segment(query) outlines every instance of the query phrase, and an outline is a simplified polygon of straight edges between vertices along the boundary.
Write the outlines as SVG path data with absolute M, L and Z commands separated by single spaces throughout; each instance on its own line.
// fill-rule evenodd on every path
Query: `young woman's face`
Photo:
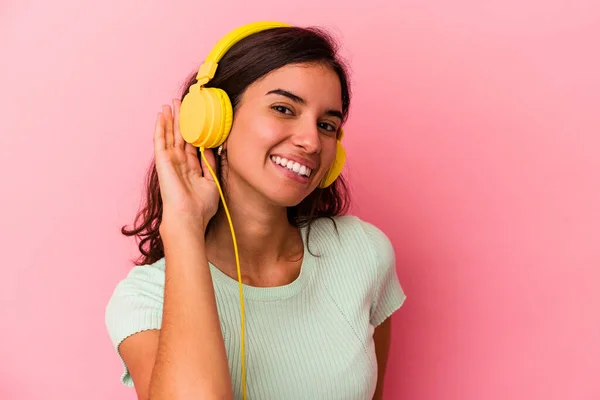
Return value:
M 287 207 L 297 205 L 316 188 L 335 158 L 337 134 L 341 123 L 342 111 L 341 85 L 337 74 L 326 66 L 294 63 L 273 71 L 247 88 L 235 113 L 231 132 L 225 146 L 227 150 L 227 166 L 226 179 L 230 187 L 252 196 L 256 194 L 273 204 Z

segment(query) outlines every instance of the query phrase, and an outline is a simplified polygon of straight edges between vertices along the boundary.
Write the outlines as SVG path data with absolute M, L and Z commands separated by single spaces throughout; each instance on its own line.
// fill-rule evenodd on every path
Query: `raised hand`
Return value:
M 155 160 L 163 206 L 163 221 L 175 221 L 196 224 L 204 229 L 217 210 L 219 202 L 219 193 L 215 182 L 206 165 L 199 160 L 197 150 L 194 146 L 184 141 L 179 128 L 179 113 L 181 102 L 175 98 L 173 102 L 173 112 L 169 105 L 163 105 L 162 110 L 158 114 L 155 126 L 154 141 Z M 209 150 L 204 153 L 214 172 L 215 170 L 215 158 L 213 152 Z

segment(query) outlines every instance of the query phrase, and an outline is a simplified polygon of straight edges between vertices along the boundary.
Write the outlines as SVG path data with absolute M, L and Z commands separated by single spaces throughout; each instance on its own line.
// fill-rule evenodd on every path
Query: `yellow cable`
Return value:
M 200 146 L 200 151 L 202 159 L 208 168 L 216 184 L 221 198 L 223 202 L 224 209 L 226 213 L 232 235 L 237 268 L 240 293 L 241 323 L 241 359 L 242 381 L 242 387 L 243 399 L 246 400 L 246 381 L 245 358 L 245 319 L 244 317 L 245 313 L 244 309 L 243 290 L 240 265 L 237 245 L 232 220 L 227 206 L 218 180 L 213 170 L 204 155 L 204 148 Z

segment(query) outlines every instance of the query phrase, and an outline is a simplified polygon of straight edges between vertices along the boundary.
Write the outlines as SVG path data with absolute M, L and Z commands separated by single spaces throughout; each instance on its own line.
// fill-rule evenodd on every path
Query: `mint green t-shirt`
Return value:
M 313 254 L 307 250 L 306 228 L 301 229 L 305 248 L 301 271 L 296 280 L 284 286 L 263 288 L 243 285 L 245 303 L 247 395 L 249 399 L 269 400 L 296 399 L 359 400 L 372 398 L 377 383 L 377 363 L 373 338 L 374 329 L 402 305 L 406 297 L 396 275 L 394 250 L 388 237 L 373 225 L 353 216 L 334 217 L 338 229 L 337 233 L 331 220 L 324 218 L 312 224 L 308 245 Z M 115 351 L 125 338 L 140 331 L 161 328 L 165 272 L 164 258 L 153 264 L 133 267 L 125 278 L 118 283 L 106 308 L 106 326 Z M 236 400 L 241 398 L 240 325 L 239 283 L 210 264 L 223 336 Z M 125 362 L 121 381 L 128 386 L 134 385 Z

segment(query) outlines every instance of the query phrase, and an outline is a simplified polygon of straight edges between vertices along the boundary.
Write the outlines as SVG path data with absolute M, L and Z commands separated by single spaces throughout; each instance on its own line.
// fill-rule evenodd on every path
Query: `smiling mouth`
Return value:
M 303 177 L 310 177 L 312 170 L 304 165 L 300 164 L 300 163 L 277 156 L 271 156 L 271 161 L 276 164 L 289 170 L 290 171 L 295 173 Z

